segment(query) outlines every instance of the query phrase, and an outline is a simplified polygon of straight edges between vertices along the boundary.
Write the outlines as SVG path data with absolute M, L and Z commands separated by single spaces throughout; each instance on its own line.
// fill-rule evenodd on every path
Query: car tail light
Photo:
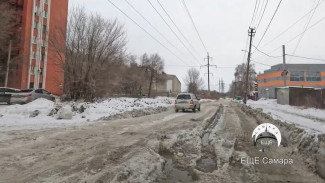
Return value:
M 30 94 L 24 94 L 26 95 L 22 95 L 22 97 L 30 97 L 32 95 Z
M 190 104 L 194 104 L 194 101 L 192 100 L 191 99 Z

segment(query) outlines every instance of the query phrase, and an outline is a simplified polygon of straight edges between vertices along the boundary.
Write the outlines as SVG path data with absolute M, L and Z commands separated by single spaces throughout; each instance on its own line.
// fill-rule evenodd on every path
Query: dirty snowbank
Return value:
M 308 166 L 312 171 L 316 173 L 324 179 L 325 179 L 325 133 L 319 132 L 324 130 L 324 126 L 320 129 L 312 129 L 310 123 L 308 127 L 301 128 L 301 126 L 292 122 L 293 120 L 289 121 L 292 123 L 286 123 L 290 120 L 282 121 L 278 119 L 274 119 L 272 113 L 267 114 L 260 109 L 255 109 L 248 105 L 241 105 L 241 109 L 246 113 L 250 115 L 254 116 L 259 123 L 272 123 L 276 125 L 280 129 L 282 137 L 281 145 L 286 147 L 288 146 L 292 148 L 291 154 L 300 154 L 303 156 L 303 160 Z M 290 108 L 293 106 L 287 106 Z
M 129 98 L 112 98 L 100 100 L 94 103 L 78 102 L 68 102 L 55 104 L 54 102 L 43 99 L 38 99 L 30 103 L 23 105 L 19 105 L 1 106 L 0 111 L 0 131 L 27 129 L 35 129 L 55 127 L 62 127 L 80 124 L 88 124 L 90 122 L 102 119 L 106 120 L 118 118 L 126 118 L 121 114 L 126 114 L 131 117 L 146 115 L 163 111 L 168 107 L 172 106 L 173 98 L 159 97 L 155 99 L 145 98 L 146 99 Z
M 294 106 L 277 104 L 276 99 L 261 99 L 257 101 L 248 100 L 247 103 L 250 106 L 256 109 L 258 108 L 262 109 L 264 113 L 270 114 L 274 119 L 283 120 L 289 123 L 294 124 L 303 129 L 310 134 L 325 134 L 325 109 L 306 108 Z

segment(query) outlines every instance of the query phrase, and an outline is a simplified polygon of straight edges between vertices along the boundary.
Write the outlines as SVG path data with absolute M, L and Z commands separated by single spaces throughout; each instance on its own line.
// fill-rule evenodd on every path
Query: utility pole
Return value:
M 246 105 L 247 101 L 247 97 L 249 86 L 248 80 L 249 76 L 250 63 L 251 51 L 252 43 L 252 39 L 255 34 L 256 33 L 255 28 L 251 28 L 250 26 L 249 30 L 250 42 L 248 55 L 247 62 L 247 69 L 246 76 L 245 91 L 244 102 Z
M 12 45 L 12 41 L 11 39 L 9 43 L 8 56 L 6 70 L 5 85 L 6 88 L 8 85 L 9 70 L 11 57 L 11 51 Z
M 210 65 L 210 57 L 211 59 L 213 58 L 209 56 L 209 53 L 207 53 L 207 58 L 204 59 L 207 59 L 207 65 L 203 65 L 203 66 L 207 66 L 208 70 L 208 74 L 207 72 L 208 76 L 208 90 L 210 93 L 210 67 L 213 66 L 218 67 L 215 65 Z M 200 68 L 202 67 L 201 65 Z
M 210 53 L 207 53 L 207 57 L 208 67 L 207 65 L 208 71 L 208 90 L 210 93 L 210 71 L 209 70 L 210 66 L 209 59 L 210 61 L 209 57 L 210 59 L 209 54 Z
M 283 70 L 282 74 L 281 74 L 283 78 L 283 83 L 285 87 L 286 85 L 286 83 L 287 77 L 286 77 L 288 72 L 286 70 L 286 59 L 285 54 L 286 56 L 285 51 L 285 45 L 282 45 L 283 55 Z

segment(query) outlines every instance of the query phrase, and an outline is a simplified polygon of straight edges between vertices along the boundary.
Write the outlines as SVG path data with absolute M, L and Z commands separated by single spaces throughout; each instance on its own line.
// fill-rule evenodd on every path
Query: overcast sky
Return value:
M 210 55 L 213 59 L 211 64 L 217 65 L 218 68 L 211 68 L 210 70 L 213 75 L 211 78 L 211 90 L 218 90 L 218 80 L 223 79 L 226 84 L 226 90 L 234 77 L 234 67 L 247 59 L 242 50 L 246 49 L 246 43 L 248 35 L 248 31 L 252 18 L 256 0 L 185 0 L 185 1 L 205 45 Z M 283 0 L 267 32 L 259 47 L 261 51 L 268 53 L 273 56 L 282 56 L 281 44 L 286 44 L 286 52 L 292 55 L 300 37 L 288 43 L 286 43 L 304 31 L 304 28 L 310 16 L 304 18 L 289 30 L 273 41 L 272 40 L 307 13 L 319 2 L 319 5 L 314 14 L 308 26 L 310 26 L 322 19 L 323 20 L 312 28 L 306 31 L 296 50 L 295 55 L 308 57 L 325 59 L 325 19 L 325 5 L 324 0 Z M 197 35 L 188 15 L 187 15 L 181 0 L 159 0 L 174 21 L 194 48 L 195 52 L 182 37 L 159 5 L 157 0 L 149 0 L 164 17 L 168 23 L 197 58 L 196 60 L 193 57 L 172 32 L 146 0 L 127 0 L 140 12 L 174 45 L 179 49 L 176 49 L 172 46 L 161 36 L 146 22 L 123 0 L 110 0 L 115 4 L 179 57 L 189 66 L 195 66 L 200 72 L 205 82 L 205 88 L 207 88 L 207 68 L 203 67 L 200 69 L 199 65 L 204 65 L 208 63 L 204 59 L 207 54 Z M 128 42 L 127 46 L 128 52 L 136 55 L 158 53 L 165 61 L 165 72 L 169 74 L 176 74 L 182 83 L 182 89 L 185 89 L 183 80 L 189 67 L 149 36 L 106 0 L 70 0 L 70 8 L 76 5 L 84 5 L 87 11 L 100 14 L 105 17 L 112 19 L 117 18 L 124 27 L 127 34 L 127 38 Z M 269 0 L 264 16 L 253 40 L 253 44 L 257 45 L 261 38 L 280 0 Z M 282 58 L 270 58 L 257 51 L 252 55 L 252 60 L 266 64 L 264 65 L 255 62 L 255 68 L 259 73 L 271 67 L 266 65 L 274 65 L 282 62 Z M 321 61 L 309 60 L 304 59 L 287 57 L 287 63 L 325 63 Z M 263 9 L 260 5 L 256 15 L 261 15 Z M 265 4 L 267 0 L 259 0 L 261 4 Z M 252 26 L 257 27 L 258 20 Z

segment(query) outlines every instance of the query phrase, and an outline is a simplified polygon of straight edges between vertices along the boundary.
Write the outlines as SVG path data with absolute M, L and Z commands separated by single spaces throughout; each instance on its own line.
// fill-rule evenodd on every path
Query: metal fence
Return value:
M 289 90 L 289 104 L 291 105 L 298 106 L 302 106 L 320 108 L 325 108 L 325 89 L 304 88 L 298 88 L 290 87 Z

